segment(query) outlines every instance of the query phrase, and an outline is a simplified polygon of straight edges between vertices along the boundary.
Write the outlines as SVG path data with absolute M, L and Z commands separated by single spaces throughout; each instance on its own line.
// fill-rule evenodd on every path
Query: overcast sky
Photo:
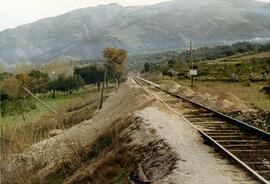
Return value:
M 162 2 L 168 0 L 0 0 L 0 31 L 7 28 L 13 28 L 19 25 L 28 23 L 47 17 L 55 16 L 66 12 L 72 10 L 84 7 L 95 6 L 102 4 L 107 4 L 115 2 L 125 6 L 136 5 L 147 5 Z M 259 1 L 270 2 L 270 0 L 261 0 Z

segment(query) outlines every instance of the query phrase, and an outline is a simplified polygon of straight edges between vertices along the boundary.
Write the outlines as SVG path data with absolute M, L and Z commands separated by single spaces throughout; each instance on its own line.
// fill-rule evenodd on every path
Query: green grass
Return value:
M 217 59 L 213 60 L 200 61 L 199 63 L 217 64 L 229 64 L 227 63 L 234 64 L 241 63 L 243 61 L 247 61 L 253 59 L 260 59 L 270 57 L 270 52 L 262 52 L 260 53 L 251 53 L 239 54 L 227 57 Z
M 260 90 L 264 87 L 269 85 L 270 70 L 269 66 L 270 52 L 255 53 L 239 54 L 228 57 L 216 59 L 216 60 L 201 61 L 195 63 L 198 68 L 199 76 L 195 77 L 195 86 L 194 90 L 200 92 L 206 92 L 214 94 L 227 92 L 225 93 L 231 94 L 245 101 L 265 110 L 270 110 L 270 99 L 269 95 L 266 95 L 264 91 Z M 190 80 L 185 78 L 183 74 L 187 73 L 189 69 L 187 65 L 180 65 L 178 66 L 174 66 L 174 70 L 181 74 L 179 78 L 175 77 L 175 81 L 185 86 L 190 87 Z M 145 77 L 156 82 L 162 80 L 170 80 L 170 77 L 166 76 L 162 77 L 152 73 L 152 74 L 145 75 Z M 231 77 L 232 73 L 237 74 L 241 82 L 228 82 Z M 248 79 L 250 76 L 250 72 L 254 76 L 250 79 L 251 83 L 251 86 L 248 85 Z M 262 74 L 267 74 L 266 77 Z
M 58 112 L 62 112 L 63 108 L 77 102 L 82 101 L 86 98 L 91 94 L 96 95 L 96 98 L 99 98 L 99 92 L 98 94 L 96 88 L 92 87 L 88 87 L 72 94 L 68 94 L 58 93 L 56 94 L 56 98 L 51 98 L 51 94 L 45 94 L 41 96 L 39 98 L 51 107 Z M 27 123 L 28 122 L 36 122 L 43 116 L 52 112 L 48 110 L 48 109 L 38 102 L 36 102 L 36 108 L 32 110 L 29 112 L 25 112 L 24 115 Z M 13 115 L 9 116 L 1 117 L 1 122 L 2 128 L 15 124 L 20 124 L 25 123 L 21 115 Z

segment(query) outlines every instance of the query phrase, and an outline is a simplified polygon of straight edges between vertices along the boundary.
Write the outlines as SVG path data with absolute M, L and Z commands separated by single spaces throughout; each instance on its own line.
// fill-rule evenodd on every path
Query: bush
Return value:
M 24 99 L 7 99 L 3 101 L 1 101 L 1 114 L 2 116 L 15 115 L 23 115 L 24 112 L 28 112 L 36 108 L 36 104 L 34 102 L 31 98 L 28 98 Z
M 270 85 L 268 86 L 263 88 L 263 91 L 268 95 L 270 95 Z
M 239 82 L 240 80 L 238 75 L 234 73 L 233 73 L 230 75 L 230 79 L 228 79 L 232 82 Z
M 55 92 L 57 91 L 73 93 L 73 91 L 79 90 L 79 88 L 84 86 L 84 80 L 79 76 L 78 75 L 66 77 L 62 74 L 63 75 L 59 75 L 57 80 L 53 81 L 51 81 L 48 85 L 48 89 L 51 93 L 52 94 L 52 98 L 55 98 Z

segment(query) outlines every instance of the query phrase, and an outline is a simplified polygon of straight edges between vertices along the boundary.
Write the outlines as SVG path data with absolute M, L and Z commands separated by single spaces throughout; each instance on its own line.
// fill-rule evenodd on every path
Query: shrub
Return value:
M 270 95 L 270 85 L 268 86 L 263 88 L 263 91 L 268 95 Z
M 239 82 L 240 80 L 238 75 L 234 73 L 233 73 L 230 75 L 230 79 L 228 79 L 232 82 Z

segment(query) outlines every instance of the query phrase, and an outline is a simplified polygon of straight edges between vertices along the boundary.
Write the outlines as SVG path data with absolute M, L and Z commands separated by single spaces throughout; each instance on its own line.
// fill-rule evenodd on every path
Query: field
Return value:
M 195 77 L 195 91 L 206 92 L 213 94 L 226 92 L 235 96 L 250 104 L 253 104 L 258 107 L 265 110 L 270 110 L 270 96 L 265 93 L 262 89 L 264 87 L 269 86 L 270 80 L 270 52 L 251 53 L 238 54 L 228 57 L 221 58 L 213 60 L 201 61 L 194 63 L 198 71 L 198 76 Z M 183 85 L 190 87 L 190 81 L 187 74 L 189 70 L 189 65 L 183 64 L 177 64 L 170 66 L 162 66 L 165 68 L 158 68 L 154 73 L 148 73 L 143 76 L 149 79 L 157 82 L 160 80 L 173 80 Z M 169 77 L 168 74 L 162 71 L 169 71 L 172 69 L 177 73 L 173 76 Z
M 232 94 L 243 100 L 265 110 L 270 110 L 270 97 L 264 93 L 261 89 L 263 87 L 267 85 L 267 82 L 255 82 L 250 85 L 252 86 L 247 86 L 245 82 L 239 82 L 235 83 L 219 81 L 196 81 L 196 78 L 194 83 L 195 85 L 194 89 L 195 91 L 206 92 L 213 94 L 218 93 L 227 93 Z M 181 84 L 186 86 L 190 86 L 190 81 L 188 80 L 177 80 L 177 82 Z
M 1 155 L 0 160 L 9 158 L 12 154 L 21 152 L 33 144 L 42 140 L 46 139 L 50 137 L 50 131 L 57 130 L 63 130 L 71 127 L 85 120 L 91 119 L 95 112 L 98 108 L 100 100 L 100 92 L 94 87 L 87 86 L 86 88 L 72 94 L 57 93 L 55 98 L 51 98 L 50 94 L 45 94 L 40 98 L 47 104 L 54 109 L 55 109 L 58 114 L 57 115 L 51 112 L 38 102 L 36 102 L 36 109 L 29 112 L 24 112 L 25 122 L 21 115 L 16 115 L 1 117 L 1 134 L 0 138 L 1 142 Z M 105 99 L 108 97 L 109 93 L 113 91 L 113 88 L 105 88 Z
M 234 64 L 241 63 L 241 61 L 247 61 L 253 59 L 261 59 L 270 57 L 270 52 L 268 51 L 269 52 L 264 52 L 253 54 L 254 53 L 249 53 L 239 54 L 227 57 L 217 59 L 213 60 L 211 60 L 201 61 L 200 63 L 217 64 Z
M 68 94 L 58 93 L 56 98 L 51 98 L 51 94 L 46 94 L 41 97 L 42 102 L 43 101 L 58 112 L 62 112 L 64 108 L 72 105 L 73 104 L 81 102 L 85 100 L 85 98 L 89 98 L 93 96 L 94 96 L 99 99 L 99 94 L 95 88 L 86 88 L 88 89 L 81 90 L 72 94 Z M 3 128 L 8 127 L 6 126 L 11 126 L 14 124 L 22 124 L 26 122 L 34 122 L 38 121 L 41 117 L 48 114 L 48 115 L 52 114 L 53 115 L 48 109 L 38 102 L 36 104 L 36 109 L 33 110 L 29 112 L 24 113 L 24 114 L 26 121 L 24 121 L 21 115 L 13 115 L 9 116 L 1 117 L 1 124 Z

